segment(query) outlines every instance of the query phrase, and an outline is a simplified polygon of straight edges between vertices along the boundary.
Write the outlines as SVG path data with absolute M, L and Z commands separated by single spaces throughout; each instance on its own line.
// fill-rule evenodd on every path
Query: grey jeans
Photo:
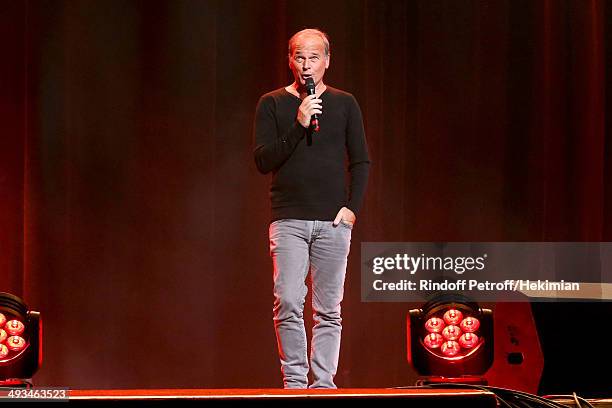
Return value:
M 271 223 L 269 228 L 270 252 L 274 267 L 274 322 L 284 383 L 284 388 L 308 388 L 308 371 L 312 370 L 313 382 L 310 388 L 336 388 L 333 379 L 337 370 L 341 336 L 341 303 L 343 296 L 347 261 L 350 245 L 352 226 L 343 222 L 334 227 L 331 221 L 313 221 L 290 219 L 283 219 Z M 307 351 L 307 340 L 303 317 L 304 302 L 307 293 L 306 278 L 310 270 L 311 275 L 313 319 L 312 340 L 309 366 Z

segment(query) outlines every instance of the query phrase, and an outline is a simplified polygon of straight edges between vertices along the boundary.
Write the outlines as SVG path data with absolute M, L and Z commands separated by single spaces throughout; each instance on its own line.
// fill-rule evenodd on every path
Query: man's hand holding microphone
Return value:
M 298 115 L 297 120 L 303 127 L 308 128 L 312 127 L 314 132 L 319 131 L 318 115 L 322 113 L 322 100 L 316 96 L 314 80 L 310 76 L 306 81 L 307 96 L 303 100 L 298 110 Z

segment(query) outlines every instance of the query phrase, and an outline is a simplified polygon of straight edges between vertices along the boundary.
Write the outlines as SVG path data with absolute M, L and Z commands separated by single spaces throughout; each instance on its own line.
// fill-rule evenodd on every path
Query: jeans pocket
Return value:
M 349 229 L 352 230 L 353 228 L 353 224 L 348 223 L 343 220 L 341 220 L 340 223 L 340 225 L 344 226 L 344 227 Z

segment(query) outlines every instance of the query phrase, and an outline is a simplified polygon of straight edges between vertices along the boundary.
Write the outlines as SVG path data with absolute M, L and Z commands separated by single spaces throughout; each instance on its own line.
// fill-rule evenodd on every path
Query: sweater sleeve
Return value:
M 257 105 L 254 124 L 254 156 L 256 165 L 261 174 L 266 174 L 279 168 L 291 155 L 300 141 L 306 135 L 306 129 L 299 124 L 297 120 L 287 129 L 281 131 L 277 130 L 276 111 L 275 102 L 273 97 L 264 95 L 259 101 Z
M 360 211 L 363 201 L 369 173 L 370 162 L 361 111 L 356 99 L 351 94 L 349 104 L 349 114 L 346 139 L 349 162 L 350 184 L 349 194 L 347 207 L 356 214 Z

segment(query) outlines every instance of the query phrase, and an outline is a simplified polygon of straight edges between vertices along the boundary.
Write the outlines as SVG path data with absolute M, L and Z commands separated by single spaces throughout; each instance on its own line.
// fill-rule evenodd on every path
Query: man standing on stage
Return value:
M 272 219 L 269 229 L 270 251 L 274 267 L 274 322 L 285 388 L 307 388 L 309 368 L 313 378 L 312 388 L 336 388 L 333 380 L 337 370 L 341 335 L 341 304 L 352 229 L 363 200 L 369 169 L 369 160 L 360 107 L 352 95 L 324 84 L 323 77 L 330 63 L 330 49 L 327 34 L 315 29 L 306 29 L 295 34 L 289 41 L 289 65 L 294 77 L 293 84 L 263 95 L 257 105 L 254 131 L 255 145 L 254 153 L 256 165 L 262 174 L 273 172 L 270 191 Z M 307 351 L 307 340 L 303 317 L 304 302 L 307 291 L 306 276 L 311 272 L 313 318 L 312 341 L 309 365 Z M 308 95 L 306 84 L 310 77 L 314 82 L 314 94 Z M 318 131 L 311 122 L 316 114 L 319 122 Z M 346 186 L 347 164 L 351 182 Z

